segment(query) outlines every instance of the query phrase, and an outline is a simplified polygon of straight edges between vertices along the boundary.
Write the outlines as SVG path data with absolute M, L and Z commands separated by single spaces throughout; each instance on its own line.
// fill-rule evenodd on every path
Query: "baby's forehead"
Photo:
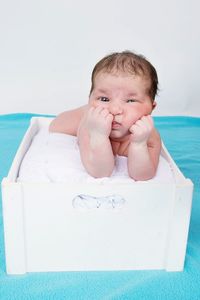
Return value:
M 119 83 L 124 82 L 122 83 L 127 83 L 127 85 L 135 85 L 136 82 L 140 82 L 140 84 L 144 87 L 149 88 L 151 85 L 151 79 L 143 74 L 132 74 L 128 72 L 120 72 L 118 71 L 114 72 L 100 71 L 94 78 L 94 86 L 100 85 L 103 84 Z
M 149 80 L 145 79 L 144 76 L 142 76 L 124 73 L 123 74 L 115 73 L 102 72 L 100 73 L 99 73 L 94 81 L 93 90 L 94 93 L 116 94 L 117 93 L 129 95 L 144 94 L 148 94 L 149 92 L 150 84 Z
M 146 81 L 150 80 L 150 76 L 141 72 L 139 73 L 138 71 L 137 73 L 133 72 L 126 71 L 122 71 L 115 69 L 111 71 L 105 70 L 101 70 L 95 74 L 94 79 L 95 80 L 100 79 L 98 78 L 104 79 L 102 78 L 107 78 L 109 76 L 115 78 L 115 77 L 117 78 L 121 77 L 122 78 L 130 78 L 134 79 L 139 78 L 142 80 Z

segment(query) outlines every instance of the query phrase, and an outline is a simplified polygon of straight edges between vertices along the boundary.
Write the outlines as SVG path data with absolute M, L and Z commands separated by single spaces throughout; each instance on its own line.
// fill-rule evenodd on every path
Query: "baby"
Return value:
M 97 178 L 110 176 L 114 168 L 116 155 L 127 157 L 127 165 L 129 176 L 135 180 L 147 180 L 153 178 L 157 169 L 161 147 L 161 142 L 159 134 L 154 127 L 153 121 L 150 115 L 156 105 L 155 98 L 157 91 L 158 80 L 155 68 L 143 56 L 127 51 L 119 53 L 114 53 L 105 57 L 98 62 L 94 68 L 92 74 L 92 84 L 90 92 L 88 104 L 79 108 L 61 113 L 58 117 L 53 120 L 49 127 L 50 132 L 57 132 L 77 136 L 80 152 L 82 162 L 85 168 L 90 175 Z

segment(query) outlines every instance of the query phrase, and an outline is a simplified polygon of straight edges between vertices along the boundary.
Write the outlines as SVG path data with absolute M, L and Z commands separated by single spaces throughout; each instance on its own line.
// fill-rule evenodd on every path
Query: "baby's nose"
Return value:
M 109 110 L 111 114 L 115 115 L 120 114 L 124 111 L 123 110 L 120 104 L 119 104 L 113 103 L 115 104 L 110 104 Z

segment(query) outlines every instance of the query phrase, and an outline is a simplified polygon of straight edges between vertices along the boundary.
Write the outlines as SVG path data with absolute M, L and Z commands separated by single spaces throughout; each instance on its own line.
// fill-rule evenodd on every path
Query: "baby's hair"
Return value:
M 156 70 L 153 66 L 143 55 L 139 55 L 134 53 L 130 51 L 125 51 L 119 52 L 112 53 L 106 56 L 99 61 L 95 66 L 92 73 L 91 80 L 92 83 L 90 93 L 90 95 L 94 88 L 94 83 L 96 75 L 102 71 L 106 73 L 112 73 L 116 74 L 121 72 L 124 73 L 128 73 L 132 75 L 136 75 L 143 76 L 150 81 L 150 86 L 148 91 L 149 95 L 153 101 L 154 100 L 158 90 L 158 78 Z

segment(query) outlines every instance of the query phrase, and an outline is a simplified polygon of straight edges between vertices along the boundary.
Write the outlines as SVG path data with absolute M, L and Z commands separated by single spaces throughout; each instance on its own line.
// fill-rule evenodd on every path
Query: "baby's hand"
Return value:
M 154 127 L 153 120 L 151 116 L 149 114 L 148 116 L 144 116 L 140 119 L 135 122 L 135 124 L 133 124 L 129 130 L 132 134 L 131 135 L 131 142 L 136 143 L 145 143 L 147 142 Z
M 109 113 L 109 111 L 105 108 L 99 106 L 97 107 L 90 107 L 85 116 L 84 115 L 83 123 L 86 127 L 89 130 L 90 134 L 99 134 L 103 136 L 109 137 L 111 130 L 112 123 L 113 119 L 113 115 Z

